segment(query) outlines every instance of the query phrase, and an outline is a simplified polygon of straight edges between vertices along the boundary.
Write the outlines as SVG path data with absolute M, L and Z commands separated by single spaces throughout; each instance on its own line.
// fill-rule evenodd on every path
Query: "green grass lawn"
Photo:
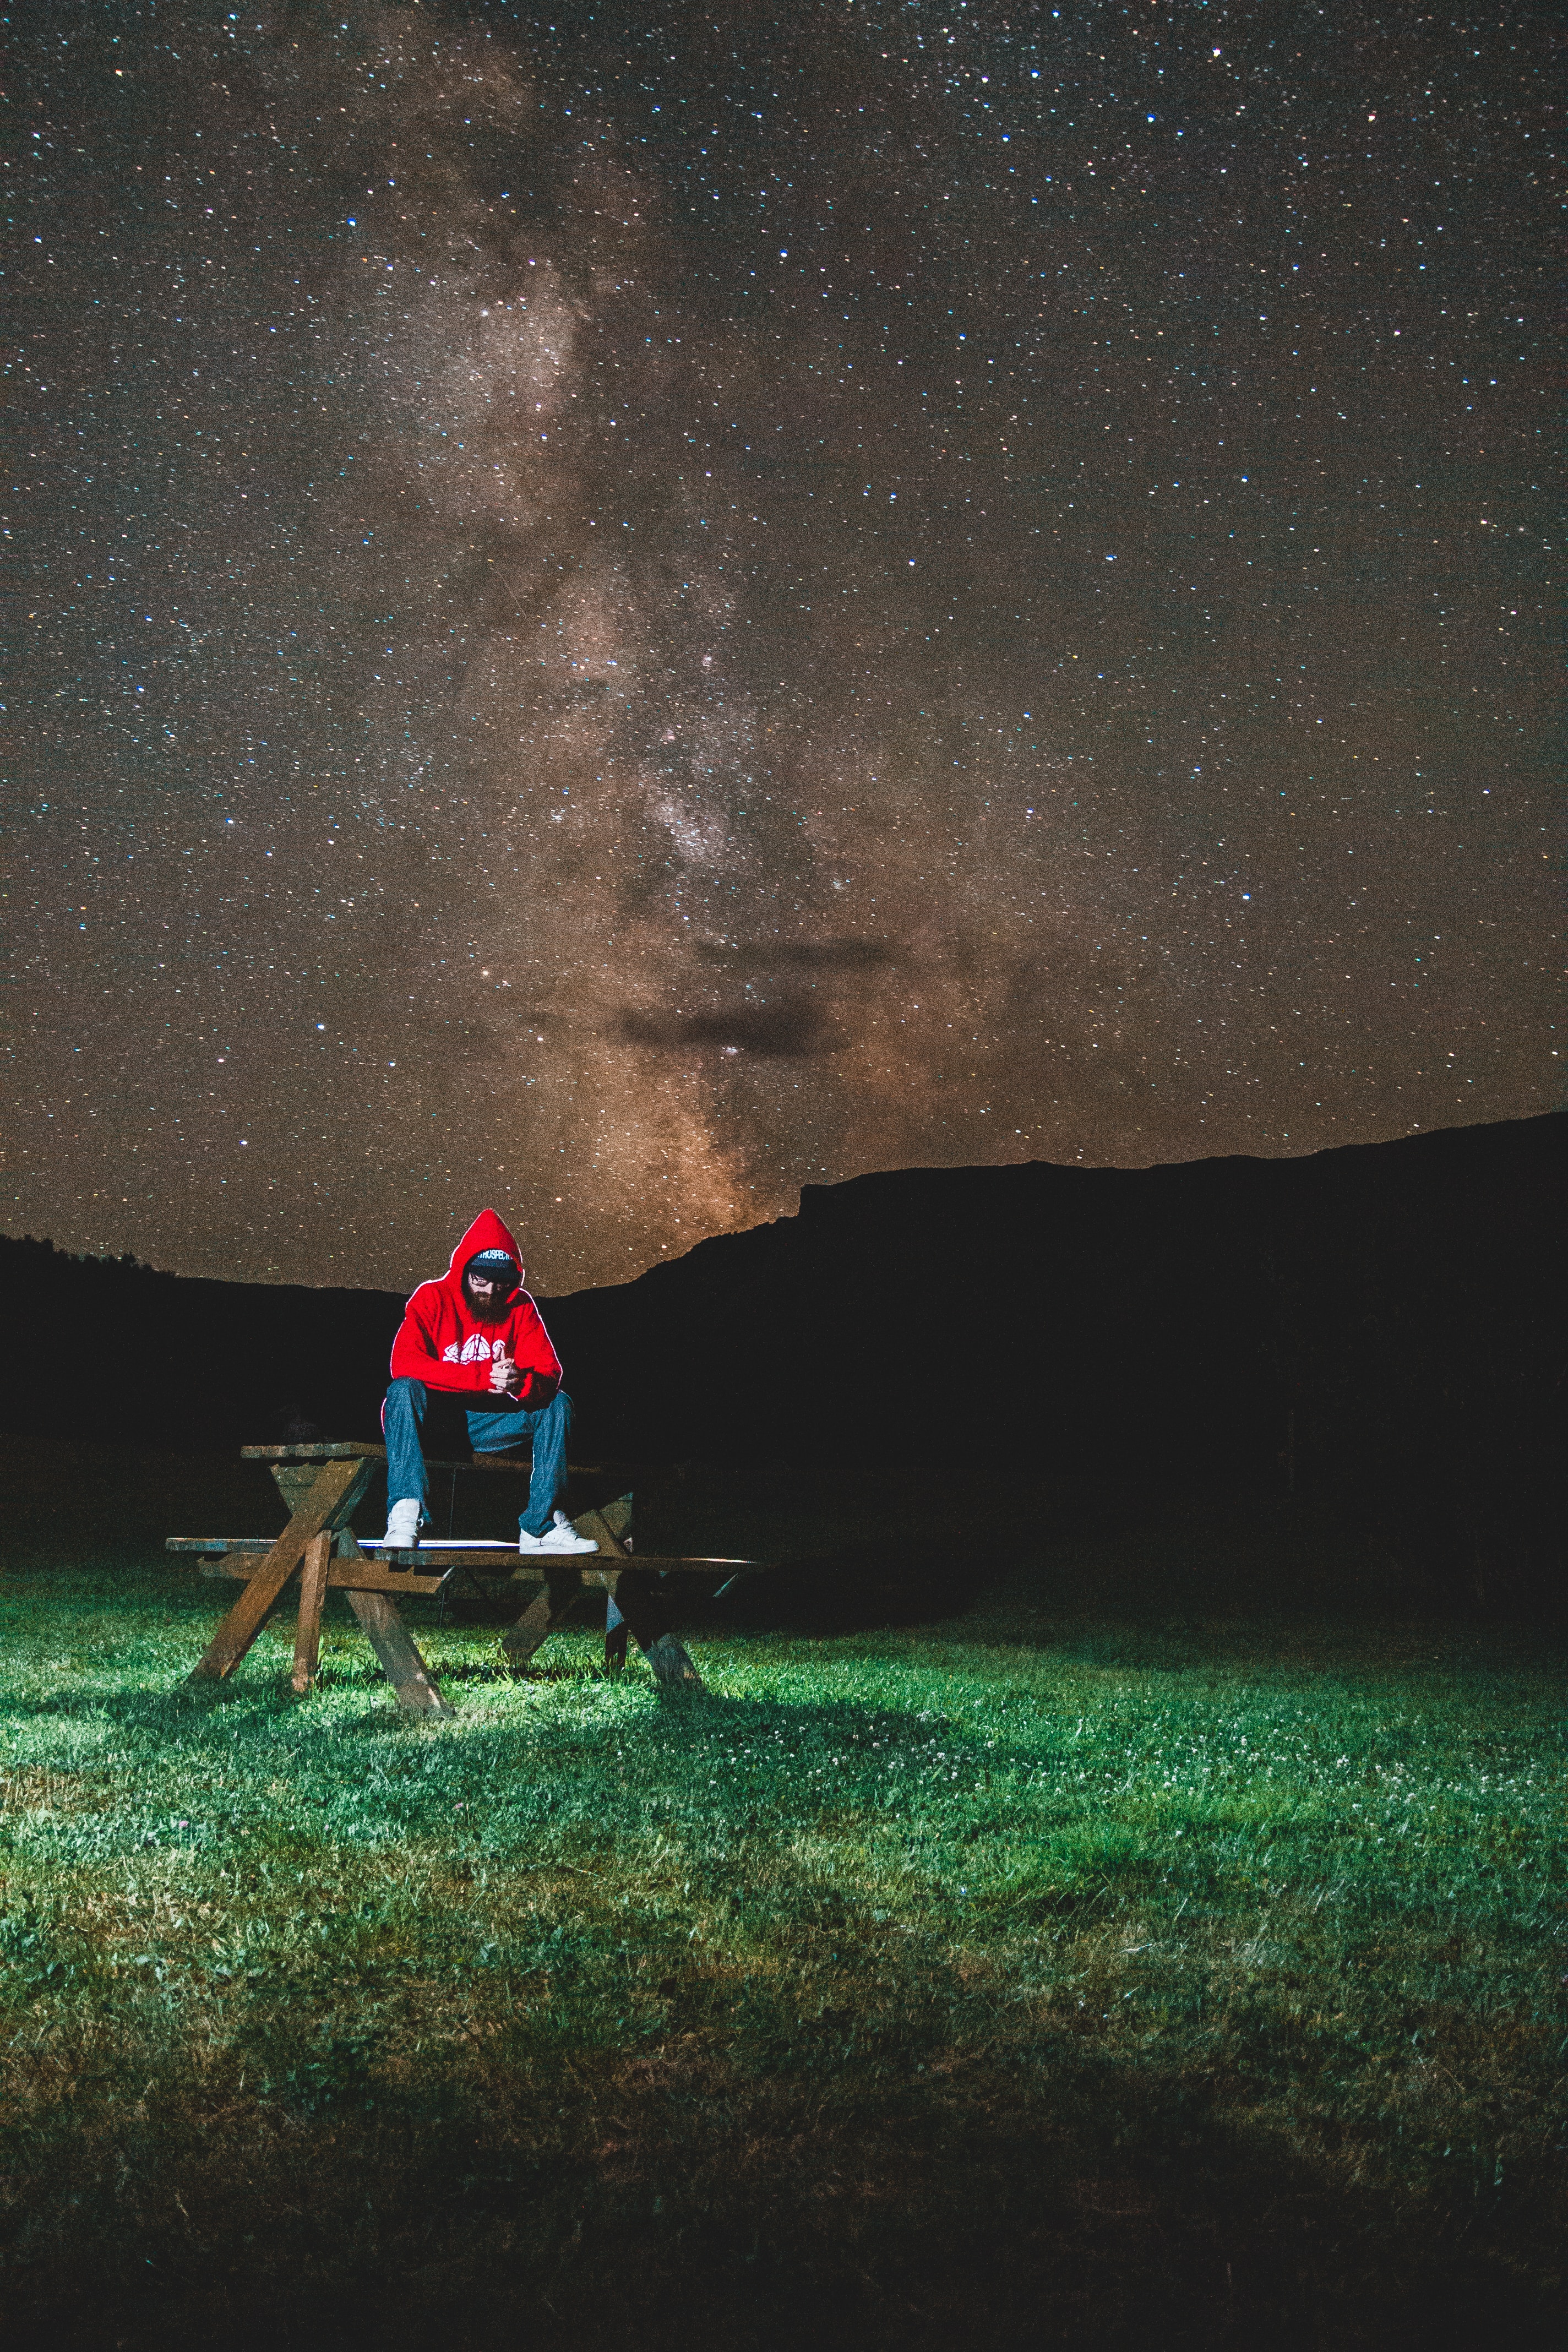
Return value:
M 500 1670 L 497 1624 L 406 1613 L 458 1712 L 437 1726 L 402 1720 L 341 1600 L 329 1602 L 320 1693 L 289 1695 L 289 1637 L 270 1631 L 222 1693 L 193 1700 L 177 1688 L 231 1591 L 163 1564 L 147 1537 L 172 1469 L 85 1470 L 58 1503 L 40 1473 L 68 1458 L 7 1441 L 19 1502 L 0 1594 L 0 2298 L 7 2340 L 144 2347 L 236 2342 L 847 2346 L 1554 2342 L 1561 2327 L 1568 2014 L 1563 1661 L 1536 1637 L 1310 1600 L 1317 1536 L 1273 1518 L 1054 1529 L 1047 1496 L 978 1532 L 1000 1557 L 958 1613 L 939 1619 L 941 1517 L 909 1505 L 892 1552 L 868 1502 L 668 1482 L 652 1512 L 659 1540 L 813 1559 L 800 1599 L 710 1612 L 688 1635 L 709 1693 L 661 1701 L 643 1667 L 606 1682 L 593 1633 L 556 1637 L 526 1680 Z M 865 1605 L 831 1612 L 836 1533 Z M 91 1535 L 110 1490 L 127 1497 L 114 1541 Z

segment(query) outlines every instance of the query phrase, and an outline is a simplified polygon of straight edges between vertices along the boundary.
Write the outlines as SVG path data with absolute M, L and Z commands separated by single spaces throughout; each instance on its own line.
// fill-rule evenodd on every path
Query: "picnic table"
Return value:
M 572 1524 L 599 1544 L 597 1554 L 520 1554 L 515 1543 L 438 1537 L 405 1550 L 355 1537 L 348 1522 L 386 1460 L 382 1444 L 345 1442 L 246 1446 L 242 1458 L 267 1462 L 291 1516 L 279 1537 L 170 1537 L 165 1549 L 194 1559 L 206 1578 L 239 1580 L 243 1586 L 188 1679 L 191 1685 L 225 1680 L 239 1664 L 266 1624 L 285 1607 L 288 1590 L 297 1576 L 299 1600 L 291 1685 L 303 1695 L 317 1682 L 321 1609 L 328 1591 L 342 1591 L 404 1708 L 425 1716 L 452 1714 L 396 1606 L 399 1596 L 445 1594 L 458 1575 L 491 1593 L 511 1583 L 541 1586 L 503 1638 L 502 1648 L 513 1667 L 524 1666 L 547 1638 L 595 1593 L 608 1596 L 605 1666 L 624 1665 L 628 1634 L 637 1642 L 662 1688 L 700 1689 L 699 1671 L 672 1630 L 672 1576 L 697 1574 L 729 1580 L 756 1570 L 752 1560 L 633 1556 L 631 1493 L 581 1514 Z M 478 1456 L 468 1461 L 427 1461 L 426 1470 L 458 1473 L 530 1475 L 526 1462 Z

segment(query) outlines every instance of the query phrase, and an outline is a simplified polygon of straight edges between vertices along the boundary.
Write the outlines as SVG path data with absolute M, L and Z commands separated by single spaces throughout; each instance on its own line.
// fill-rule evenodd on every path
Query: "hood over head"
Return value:
M 501 1250 L 517 1265 L 520 1285 L 524 1276 L 522 1255 L 513 1235 L 498 1213 L 486 1207 L 474 1220 L 458 1243 L 453 1252 L 446 1279 L 455 1286 L 459 1285 L 465 1269 L 471 1259 L 482 1252 Z

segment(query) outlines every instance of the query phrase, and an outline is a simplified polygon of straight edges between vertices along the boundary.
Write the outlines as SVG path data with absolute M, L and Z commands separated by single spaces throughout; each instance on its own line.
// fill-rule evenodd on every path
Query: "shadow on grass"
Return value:
M 882 1732 L 909 1749 L 962 1743 L 936 1697 L 912 1711 L 838 1696 L 830 1656 L 816 1701 L 707 1695 L 636 1707 L 558 1705 L 552 1686 L 599 1681 L 568 1662 L 520 1679 L 516 1706 L 446 1729 L 402 1719 L 359 1638 L 327 1666 L 339 1713 L 292 1700 L 279 1652 L 209 1694 L 61 1686 L 18 1701 L 17 1720 L 98 1714 L 181 1757 L 163 1794 L 150 1769 L 144 1803 L 165 1807 L 180 1775 L 212 1790 L 249 1743 L 289 1752 L 281 1786 L 234 1778 L 207 1822 L 182 1801 L 180 1835 L 224 1840 L 223 1804 L 266 1827 L 270 1871 L 225 1847 L 250 1947 L 223 1980 L 204 1928 L 145 1989 L 108 1979 L 98 1912 L 81 1903 L 68 1960 L 105 1998 L 56 1994 L 54 1916 L 18 1918 L 5 1968 L 22 1978 L 0 2179 L 0 2275 L 9 2342 L 178 2352 L 211 2343 L 584 2347 L 891 2347 L 1178 2345 L 1393 2347 L 1558 2341 L 1556 2186 L 1541 2164 L 1500 2173 L 1486 2109 L 1505 2095 L 1506 2021 L 1463 2142 L 1426 2145 L 1360 2053 L 1290 2011 L 1288 1954 L 1272 1993 L 1240 1987 L 1222 2031 L 1202 2043 L 1176 2018 L 1117 2032 L 1100 1942 L 1156 1894 L 1146 1826 L 1108 1804 L 1020 1825 L 979 1781 L 939 1834 L 868 1753 Z M 964 1675 L 984 1653 L 1235 1675 L 1300 1643 L 1303 1672 L 1333 1656 L 1333 1636 L 1226 1619 L 1240 1599 L 1315 1597 L 1307 1558 L 1256 1532 L 1227 1555 L 1199 1528 L 1152 1562 L 1135 1526 L 1038 1542 L 1026 1560 L 999 1513 L 958 1634 Z M 803 1510 L 787 1528 L 794 1566 L 715 1608 L 715 1629 L 819 1634 L 924 1623 L 958 1607 L 951 1541 L 922 1515 L 833 1546 Z M 27 1583 L 45 1611 L 110 1641 L 137 1611 L 197 1656 L 224 1596 L 158 1564 Z M 1181 1867 L 1221 1934 L 1260 1933 L 1255 1840 L 1228 1827 Z M 106 1821 L 77 1868 L 93 1899 L 114 1852 L 149 1846 L 137 1780 L 88 1782 Z M 996 1738 L 988 1769 L 1051 1781 L 1050 1682 L 1039 1679 L 1028 1746 Z M 443 1662 L 426 1603 L 408 1612 L 442 1679 L 479 1697 L 514 1678 L 501 1662 Z M 504 1950 L 486 1946 L 474 1881 L 501 1864 L 515 1872 Z M 53 1870 L 78 1822 L 57 1805 L 28 1823 L 28 1866 Z M 968 1838 L 992 1841 L 992 1882 L 966 1911 L 952 1883 Z M 775 1732 L 795 1763 L 747 1784 L 735 1759 Z M 934 1581 L 911 1617 L 865 1607 L 873 1574 L 906 1606 L 911 1568 Z M 885 1665 L 953 1664 L 944 1640 L 889 1641 Z M 895 1902 L 845 1885 L 847 1868 L 899 1871 Z M 325 1808 L 363 1783 L 363 1818 L 342 1838 Z M 754 1534 L 681 1538 L 692 1549 L 765 1549 Z M 1378 1966 L 1358 1915 L 1335 1949 Z M 1062 1946 L 1059 1967 L 1029 1952 L 1027 1929 Z M 1521 1872 L 1511 1845 L 1497 1875 L 1510 1903 Z
M 823 2347 L 1169 2344 L 1412 2347 L 1467 2341 L 1545 2347 L 1562 2309 L 1493 2248 L 1502 2193 L 1468 2151 L 1449 2181 L 1411 2197 L 1358 2177 L 1306 2119 L 1296 2147 L 1250 2123 L 1231 2085 L 1190 2081 L 1154 2060 L 1129 2068 L 1067 2028 L 1019 2048 L 978 2019 L 938 2039 L 939 1958 L 885 1989 L 889 2027 L 879 2034 L 849 2011 L 772 2009 L 766 1986 L 673 1988 L 665 2022 L 607 2049 L 565 1980 L 497 1986 L 459 2063 L 410 2050 L 393 2005 L 350 2026 L 300 2011 L 247 2032 L 197 2084 L 171 2063 L 114 2110 L 87 2092 L 13 2137 L 13 2156 L 51 2194 L 8 2204 L 5 2252 L 9 2342 L 111 2343 L 130 2352 L 224 2343 L 535 2346 Z

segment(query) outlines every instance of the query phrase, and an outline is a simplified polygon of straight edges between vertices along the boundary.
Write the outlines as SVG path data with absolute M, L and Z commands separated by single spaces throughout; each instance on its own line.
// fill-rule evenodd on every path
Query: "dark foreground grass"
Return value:
M 1208 1542 L 1190 1519 L 1102 1543 L 1052 1536 L 1047 1532 L 954 1620 L 813 1633 L 712 1617 L 694 1637 L 709 1696 L 661 1703 L 641 1668 L 605 1683 L 589 1633 L 552 1643 L 550 1674 L 515 1682 L 498 1669 L 494 1624 L 419 1624 L 458 1717 L 436 1727 L 400 1721 L 359 1637 L 331 1604 L 321 1694 L 293 1701 L 279 1633 L 209 1701 L 176 1695 L 225 1595 L 134 1545 L 50 1554 L 42 1520 L 0 1580 L 0 2300 L 5 2340 L 148 2347 L 215 2344 L 905 2346 L 1552 2343 L 1561 2330 L 1568 1903 L 1561 1663 L 1521 1633 L 1266 1608 L 1271 1548 L 1310 1566 L 1311 1543 L 1277 1526 Z M 822 1556 L 849 1507 L 807 1517 L 694 1485 L 664 1499 L 669 1538 L 793 1546 Z M 1233 1613 L 1204 1620 L 1202 1591 L 1228 1591 Z

